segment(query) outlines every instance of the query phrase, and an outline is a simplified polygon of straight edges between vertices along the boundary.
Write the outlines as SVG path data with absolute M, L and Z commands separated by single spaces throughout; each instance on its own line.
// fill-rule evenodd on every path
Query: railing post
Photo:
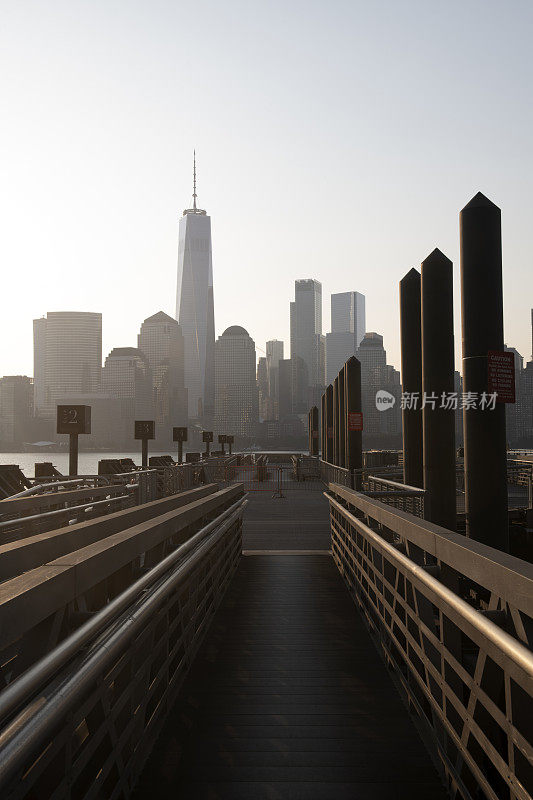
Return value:
M 430 496 L 430 520 L 450 530 L 456 530 L 455 443 L 455 410 L 446 406 L 446 400 L 454 391 L 453 281 L 453 263 L 436 248 L 422 263 L 421 278 L 422 364 L 423 415 L 423 427 L 424 487 Z
M 411 269 L 400 282 L 401 373 L 402 379 L 402 391 L 409 398 L 402 412 L 403 446 L 404 463 L 403 468 L 404 483 L 423 488 L 423 444 L 421 403 L 422 399 L 421 312 L 421 274 L 415 269 Z
M 507 483 L 505 405 L 498 402 L 493 410 L 479 408 L 479 399 L 483 392 L 488 393 L 488 351 L 504 351 L 503 329 L 502 259 L 501 244 L 501 210 L 479 192 L 460 213 L 462 311 L 463 369 L 464 392 L 477 394 L 476 408 L 463 409 L 465 479 L 466 529 L 469 536 L 501 550 L 509 551 Z

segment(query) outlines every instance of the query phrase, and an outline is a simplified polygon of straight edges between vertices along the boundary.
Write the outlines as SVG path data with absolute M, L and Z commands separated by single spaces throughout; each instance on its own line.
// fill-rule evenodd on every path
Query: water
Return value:
M 65 475 L 68 474 L 69 455 L 67 451 L 63 452 L 48 452 L 39 451 L 31 452 L 0 453 L 0 464 L 13 464 L 18 465 L 27 477 L 34 477 L 35 462 L 51 462 L 59 472 Z M 141 466 L 141 454 L 137 452 L 122 453 L 96 452 L 80 452 L 78 459 L 78 471 L 80 475 L 96 475 L 98 471 L 98 463 L 100 459 L 131 458 L 137 465 Z M 154 451 L 148 455 L 168 455 L 169 451 L 164 452 Z M 177 453 L 169 453 L 177 459 Z

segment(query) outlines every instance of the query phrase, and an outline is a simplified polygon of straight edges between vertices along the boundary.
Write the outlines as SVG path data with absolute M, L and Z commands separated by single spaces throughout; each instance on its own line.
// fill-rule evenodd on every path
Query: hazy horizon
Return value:
M 216 336 L 233 323 L 247 328 L 261 356 L 267 339 L 282 339 L 289 355 L 289 303 L 294 297 L 294 279 L 315 278 L 323 283 L 323 333 L 329 331 L 330 293 L 357 290 L 366 296 L 367 330 L 382 333 L 389 362 L 400 368 L 398 282 L 437 246 L 454 262 L 456 367 L 460 369 L 459 210 L 480 190 L 502 209 L 505 342 L 530 359 L 533 282 L 530 249 L 531 136 L 533 113 L 531 102 L 533 8 L 524 2 L 450 2 L 443 8 L 420 2 L 369 5 L 357 2 L 307 3 L 219 3 L 31 2 L 4 2 L 0 60 L 4 81 L 0 257 L 5 281 L 0 375 L 33 374 L 32 320 L 53 310 L 97 311 L 103 313 L 103 360 L 113 347 L 136 346 L 140 323 L 158 310 L 175 315 L 178 221 L 192 194 L 192 150 L 197 150 L 199 204 L 212 218 Z

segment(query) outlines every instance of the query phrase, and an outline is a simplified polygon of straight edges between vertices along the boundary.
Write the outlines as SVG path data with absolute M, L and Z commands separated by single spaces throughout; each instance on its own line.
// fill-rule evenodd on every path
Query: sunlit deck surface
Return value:
M 141 778 L 135 798 L 235 798 L 251 800 L 296 798 L 300 800 L 435 800 L 446 797 L 436 771 L 343 582 L 331 556 L 327 554 L 330 543 L 328 506 L 318 485 L 315 490 L 288 491 L 284 500 L 273 500 L 269 494 L 252 496 L 246 515 L 243 558 L 175 705 L 167 720 Z

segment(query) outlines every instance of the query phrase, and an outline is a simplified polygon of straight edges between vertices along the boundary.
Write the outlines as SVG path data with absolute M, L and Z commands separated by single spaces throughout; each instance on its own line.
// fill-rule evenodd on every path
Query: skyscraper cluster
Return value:
M 211 220 L 204 209 L 198 208 L 194 157 L 192 203 L 179 219 L 176 312 L 175 319 L 161 310 L 143 320 L 135 346 L 115 346 L 102 363 L 102 317 L 100 313 L 65 311 L 51 312 L 34 322 L 34 376 L 7 376 L 0 379 L 0 445 L 4 447 L 43 440 L 55 441 L 55 407 L 61 403 L 89 404 L 92 408 L 92 447 L 119 448 L 131 445 L 134 419 L 154 419 L 161 446 L 170 444 L 172 426 L 189 425 L 198 436 L 202 428 L 233 435 L 242 445 L 256 443 L 269 447 L 304 447 L 308 412 L 312 406 L 320 407 L 320 397 L 349 358 L 355 355 L 361 364 L 364 447 L 401 447 L 401 388 L 399 372 L 388 363 L 382 335 L 366 331 L 365 296 L 356 290 L 331 294 L 331 330 L 323 334 L 321 282 L 311 277 L 295 280 L 294 300 L 290 301 L 290 354 L 286 354 L 283 341 L 273 338 L 266 342 L 264 354 L 256 361 L 256 345 L 247 331 L 237 323 L 229 327 L 215 340 Z M 533 359 L 524 367 L 522 355 L 508 347 L 515 355 L 516 403 L 506 405 L 508 441 L 511 446 L 533 445 Z M 381 408 L 376 402 L 376 393 L 385 390 L 394 400 Z M 457 415 L 457 441 L 461 439 L 461 414 Z M 461 375 L 455 374 L 455 390 L 461 392 Z

